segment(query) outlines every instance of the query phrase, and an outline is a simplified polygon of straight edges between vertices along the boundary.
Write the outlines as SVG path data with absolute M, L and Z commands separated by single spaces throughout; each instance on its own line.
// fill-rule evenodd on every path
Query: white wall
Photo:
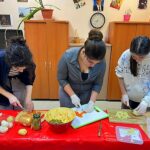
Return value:
M 82 38 L 86 39 L 87 35 L 87 34 L 92 27 L 90 26 L 89 22 L 90 16 L 94 13 L 92 9 L 93 7 L 93 0 L 84 0 L 86 3 L 86 5 L 79 9 L 76 9 L 73 0 L 43 0 L 45 4 L 47 3 L 56 5 L 57 6 L 62 9 L 60 11 L 56 9 L 55 8 L 54 15 L 53 15 L 55 19 L 61 20 L 65 20 L 69 21 L 70 25 L 70 37 L 74 36 L 75 30 L 76 28 L 78 32 L 78 35 Z M 104 26 L 101 30 L 106 38 L 107 36 L 108 25 L 110 21 L 122 21 L 123 19 L 123 15 L 126 9 L 131 8 L 132 10 L 132 14 L 131 21 L 149 21 L 150 19 L 150 0 L 148 3 L 148 8 L 144 10 L 141 10 L 137 9 L 138 1 L 140 0 L 124 0 L 120 10 L 119 10 L 109 7 L 111 0 L 105 0 L 105 5 L 103 13 L 104 14 L 106 18 L 106 22 Z M 28 3 L 22 2 L 17 2 L 17 0 L 3 0 L 6 2 L 0 2 L 0 14 L 11 14 L 11 18 L 13 22 L 13 23 L 12 27 L 7 27 L 10 28 L 17 28 L 20 18 L 19 20 L 18 13 L 18 7 L 38 6 L 37 5 L 34 0 L 28 0 Z M 35 19 L 42 19 L 40 11 L 34 18 Z M 1 28 L 3 28 L 4 27 L 0 27 Z

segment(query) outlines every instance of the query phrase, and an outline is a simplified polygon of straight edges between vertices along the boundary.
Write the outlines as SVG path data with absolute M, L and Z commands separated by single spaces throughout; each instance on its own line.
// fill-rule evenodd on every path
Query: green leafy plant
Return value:
M 43 9 L 45 9 L 46 5 L 47 6 L 51 8 L 53 8 L 51 7 L 58 9 L 59 10 L 61 9 L 57 7 L 57 6 L 49 4 L 46 4 L 44 5 L 42 0 L 35 0 L 36 3 L 37 1 L 38 6 L 36 7 L 30 7 L 31 11 L 29 14 L 24 17 L 23 18 L 20 22 L 17 28 L 19 30 L 22 23 L 25 21 L 29 20 L 34 17 L 35 14 L 39 11 Z
M 130 8 L 126 10 L 125 11 L 125 15 L 131 15 L 132 11 Z

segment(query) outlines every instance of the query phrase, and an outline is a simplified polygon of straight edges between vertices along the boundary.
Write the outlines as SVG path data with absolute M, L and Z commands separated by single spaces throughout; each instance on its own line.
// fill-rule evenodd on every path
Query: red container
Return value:
M 49 123 L 51 130 L 56 133 L 65 133 L 68 129 L 69 127 L 70 129 L 71 123 L 72 121 L 68 123 L 57 124 Z
M 124 20 L 125 22 L 129 22 L 131 15 L 124 15 Z
M 76 116 L 75 112 L 70 108 L 64 107 L 57 107 L 59 108 L 54 108 L 48 111 L 45 115 L 45 119 L 49 124 L 52 131 L 56 133 L 63 133 L 67 131 L 71 126 L 71 122 L 73 121 Z
M 42 12 L 43 19 L 52 19 L 53 9 L 43 9 L 41 10 Z

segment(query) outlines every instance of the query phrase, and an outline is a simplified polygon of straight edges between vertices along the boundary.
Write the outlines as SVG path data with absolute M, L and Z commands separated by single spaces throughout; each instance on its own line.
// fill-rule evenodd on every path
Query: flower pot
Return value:
M 43 19 L 52 19 L 53 9 L 43 9 L 41 10 L 42 12 Z
M 124 20 L 125 22 L 129 22 L 131 15 L 124 15 Z

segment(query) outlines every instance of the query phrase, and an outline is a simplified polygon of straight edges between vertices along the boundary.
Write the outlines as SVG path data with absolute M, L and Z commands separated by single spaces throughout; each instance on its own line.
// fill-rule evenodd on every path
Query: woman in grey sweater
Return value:
M 79 107 L 83 104 L 87 104 L 85 108 L 84 106 L 84 111 L 89 112 L 93 110 L 96 99 L 101 89 L 105 72 L 106 64 L 104 57 L 105 57 L 106 49 L 105 43 L 102 40 L 103 36 L 101 32 L 95 29 L 94 29 L 89 32 L 89 36 L 87 40 L 85 41 L 84 46 L 80 48 L 78 47 L 71 48 L 66 51 L 60 60 L 58 67 L 58 72 L 57 77 L 60 85 L 59 94 L 60 106 L 63 107 Z

